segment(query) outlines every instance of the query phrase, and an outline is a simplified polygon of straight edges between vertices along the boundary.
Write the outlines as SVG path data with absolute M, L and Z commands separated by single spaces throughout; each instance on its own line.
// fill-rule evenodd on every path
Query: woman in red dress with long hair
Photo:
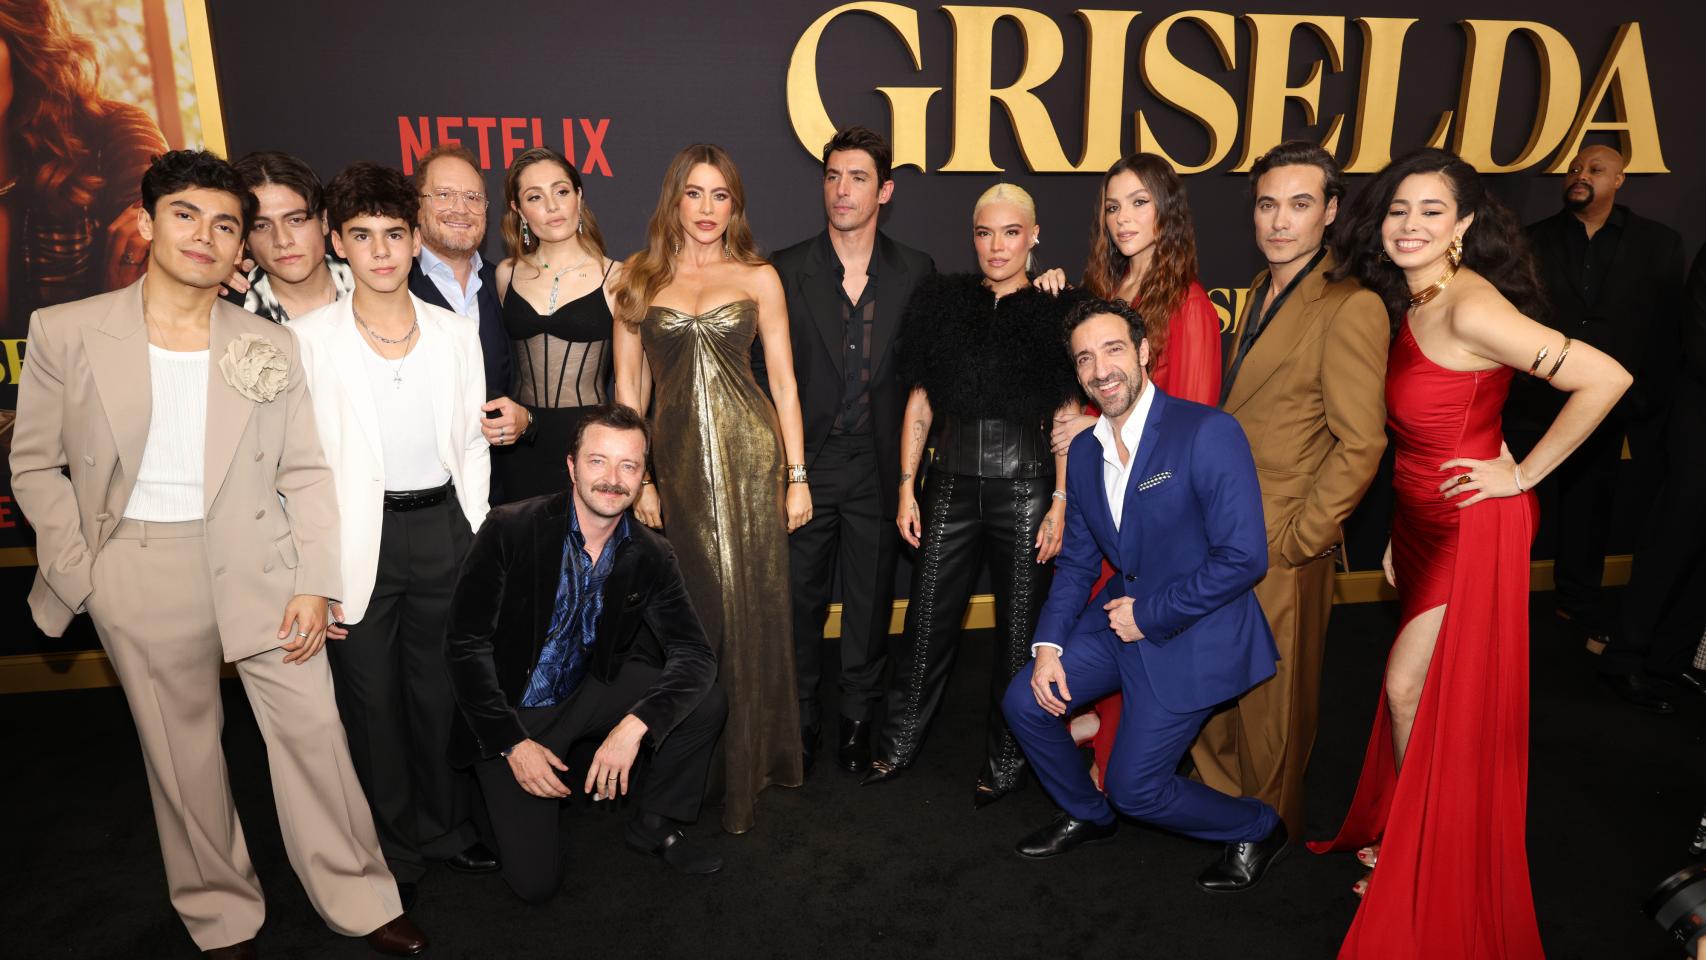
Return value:
M 1384 298 L 1396 325 L 1387 382 L 1388 423 L 1393 437 L 1395 506 L 1385 572 L 1400 594 L 1401 627 L 1389 655 L 1381 698 L 1353 805 L 1336 840 L 1311 846 L 1318 852 L 1358 848 L 1374 872 L 1357 886 L 1364 899 L 1339 954 L 1340 958 L 1522 960 L 1543 956 L 1529 882 L 1525 845 L 1528 736 L 1529 549 L 1537 516 L 1530 488 L 1552 472 L 1602 420 L 1632 381 L 1607 355 L 1531 320 L 1541 308 L 1535 270 L 1518 223 L 1466 162 L 1441 150 L 1423 149 L 1393 162 L 1352 201 L 1338 242 L 1338 274 L 1352 276 Z M 1546 434 L 1522 463 L 1515 462 L 1501 439 L 1501 411 L 1515 372 L 1541 377 L 1570 396 Z
M 1167 395 L 1213 406 L 1219 404 L 1222 378 L 1221 330 L 1219 317 L 1199 282 L 1194 228 L 1184 185 L 1167 161 L 1149 152 L 1126 156 L 1109 168 L 1102 180 L 1083 286 L 1096 298 L 1126 300 L 1143 314 L 1151 359 L 1149 377 Z M 1093 743 L 1097 781 L 1109 758 L 1119 720 L 1122 697 L 1113 693 L 1073 719 L 1074 739 Z M 1096 422 L 1092 412 L 1058 421 L 1051 437 L 1055 452 L 1063 455 L 1075 435 Z M 1100 590 L 1110 571 L 1106 565 L 1091 595 Z

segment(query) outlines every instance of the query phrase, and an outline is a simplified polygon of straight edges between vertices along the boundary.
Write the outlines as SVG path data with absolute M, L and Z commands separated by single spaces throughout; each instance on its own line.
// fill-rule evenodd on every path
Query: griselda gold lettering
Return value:
M 1319 117 L 1321 94 L 1328 73 L 1343 74 L 1347 24 L 1354 24 L 1363 41 L 1346 172 L 1373 173 L 1390 160 L 1405 37 L 1417 19 L 1183 10 L 1156 21 L 1140 42 L 1135 66 L 1145 87 L 1162 108 L 1182 113 L 1205 130 L 1209 147 L 1202 157 L 1177 157 L 1155 134 L 1144 109 L 1133 110 L 1133 148 L 1161 154 L 1182 174 L 1218 168 L 1243 143 L 1227 170 L 1242 173 L 1265 151 L 1286 138 L 1286 109 L 1296 103 L 1311 128 L 1325 124 L 1322 146 L 1338 155 L 1346 116 Z M 1458 23 L 1467 43 L 1455 106 L 1441 112 L 1427 143 L 1449 147 L 1484 172 L 1512 172 L 1545 164 L 1545 173 L 1561 173 L 1590 132 L 1616 133 L 1632 173 L 1666 173 L 1639 22 L 1621 24 L 1586 91 L 1579 52 L 1558 29 L 1537 21 L 1469 19 Z M 1141 10 L 1077 10 L 1085 53 L 1081 131 L 1083 148 L 1076 159 L 1065 154 L 1059 126 L 1035 91 L 1057 73 L 1065 58 L 1065 33 L 1054 17 L 1022 6 L 940 6 L 952 28 L 952 48 L 932 56 L 951 56 L 951 139 L 941 172 L 999 172 L 990 147 L 994 106 L 1004 109 L 1027 168 L 1036 173 L 1101 172 L 1122 154 L 1129 39 Z M 793 51 L 786 76 L 787 107 L 797 139 L 815 157 L 837 128 L 823 101 L 818 80 L 819 53 L 832 22 L 845 15 L 873 16 L 887 25 L 909 53 L 915 72 L 925 69 L 918 8 L 883 0 L 859 0 L 829 9 L 804 29 Z M 1529 138 L 1513 158 L 1493 157 L 1494 129 L 1500 89 L 1512 42 L 1530 43 L 1540 65 Z M 888 102 L 895 165 L 931 170 L 926 117 L 940 86 L 874 85 Z M 1226 71 L 1236 71 L 1240 20 L 1249 34 L 1249 61 L 1242 104 L 1228 86 L 1179 59 L 1168 42 L 1176 31 L 1197 30 L 1211 40 Z M 1014 78 L 999 87 L 994 54 L 996 29 L 1005 20 L 1024 40 L 1018 70 L 1002 63 L 999 76 Z M 1306 64 L 1294 58 L 1292 38 L 1301 30 L 1313 35 L 1324 55 Z M 1595 119 L 1610 98 L 1610 120 Z

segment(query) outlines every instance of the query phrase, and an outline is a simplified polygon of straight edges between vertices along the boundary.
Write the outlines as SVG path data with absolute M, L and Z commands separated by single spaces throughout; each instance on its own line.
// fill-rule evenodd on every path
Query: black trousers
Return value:
M 838 571 L 842 587 L 839 692 L 839 713 L 850 720 L 865 720 L 882 694 L 882 676 L 887 654 L 898 536 L 891 516 L 884 515 L 873 440 L 868 436 L 831 435 L 813 462 L 809 475 L 814 518 L 790 535 L 790 576 L 801 727 L 815 729 L 822 721 L 818 694 L 823 668 L 823 632 L 832 585 Z
M 1556 485 L 1557 522 L 1554 569 L 1557 608 L 1572 615 L 1590 629 L 1603 630 L 1610 626 L 1602 594 L 1604 560 L 1609 543 L 1623 438 L 1621 429 L 1598 428 L 1548 479 Z
M 410 512 L 384 512 L 376 580 L 367 611 L 345 639 L 327 643 L 338 706 L 347 733 L 354 766 L 370 804 L 387 864 L 399 882 L 418 882 L 430 860 L 445 859 L 463 851 L 479 839 L 472 817 L 473 784 L 470 773 L 452 769 L 445 757 L 456 704 L 443 651 L 451 595 L 473 535 L 454 495 L 443 504 Z
M 551 898 L 561 884 L 563 863 L 559 840 L 559 801 L 526 793 L 517 782 L 506 758 L 494 757 L 478 762 L 474 768 L 491 817 L 505 880 L 519 897 L 535 905 Z M 646 768 L 642 777 L 630 776 L 630 796 L 638 792 L 634 815 L 651 814 L 679 823 L 697 820 L 715 740 L 721 731 L 727 708 L 723 688 L 714 685 L 697 707 L 649 753 L 643 746 L 640 757 Z M 604 738 L 656 681 L 661 669 L 636 661 L 628 661 L 609 685 L 588 676 L 568 699 L 549 707 L 517 709 L 523 726 L 534 739 L 567 763 L 571 748 L 579 741 Z M 582 791 L 586 771 L 572 769 L 567 773 L 557 771 L 560 780 L 576 795 Z M 637 842 L 655 844 L 663 839 L 635 833 Z
M 1706 426 L 1699 414 L 1679 403 L 1667 426 L 1665 475 L 1635 556 L 1629 584 L 1623 598 L 1621 630 L 1599 659 L 1598 669 L 1604 673 L 1673 676 L 1690 667 L 1706 623 Z
M 1001 793 L 1017 787 L 1025 769 L 1025 758 L 1002 713 L 1002 700 L 1013 677 L 1031 660 L 1030 645 L 1052 573 L 1052 564 L 1037 564 L 1034 542 L 1050 503 L 1054 477 L 1016 480 L 932 473 L 926 484 L 922 508 L 923 536 L 914 567 L 903 635 L 893 652 L 893 669 L 887 695 L 887 713 L 874 755 L 891 766 L 904 767 L 912 762 L 945 691 L 962 622 L 977 576 L 988 561 L 994 595 L 997 651 L 990 679 L 985 761 L 979 781 Z

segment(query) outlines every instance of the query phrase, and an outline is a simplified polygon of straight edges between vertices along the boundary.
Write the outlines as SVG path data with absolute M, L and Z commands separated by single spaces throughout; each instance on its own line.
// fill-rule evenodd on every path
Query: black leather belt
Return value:
M 408 512 L 442 504 L 454 496 L 453 483 L 448 482 L 439 487 L 413 491 L 385 491 L 383 509 L 389 512 Z

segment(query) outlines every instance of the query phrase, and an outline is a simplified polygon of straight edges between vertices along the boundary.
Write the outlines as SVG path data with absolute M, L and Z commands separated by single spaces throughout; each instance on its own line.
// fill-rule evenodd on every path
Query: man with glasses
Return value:
M 409 275 L 409 291 L 424 301 L 477 321 L 484 360 L 486 396 L 486 419 L 481 425 L 488 441 L 498 449 L 517 443 L 531 426 L 530 413 L 508 396 L 512 374 L 510 341 L 503 325 L 493 265 L 482 258 L 480 251 L 486 232 L 489 199 L 474 155 L 458 143 L 448 142 L 429 151 L 416 166 L 413 183 L 420 198 L 418 223 L 422 245 Z M 492 489 L 492 502 L 502 502 L 501 490 Z

